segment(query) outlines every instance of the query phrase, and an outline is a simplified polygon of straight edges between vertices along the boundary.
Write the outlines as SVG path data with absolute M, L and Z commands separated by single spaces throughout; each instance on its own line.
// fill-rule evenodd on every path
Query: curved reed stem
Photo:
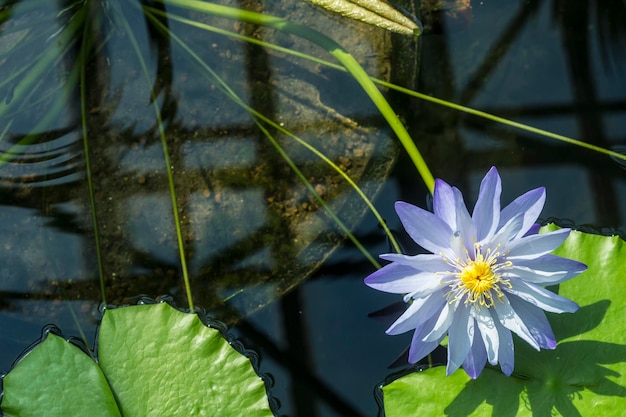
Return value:
M 149 82 L 150 76 L 145 60 L 144 60 L 137 40 L 134 35 L 129 23 L 126 19 L 121 19 L 125 30 L 132 45 L 136 52 L 137 57 L 150 88 L 151 94 L 151 101 L 153 105 L 161 142 L 166 170 L 174 220 L 181 267 L 189 310 L 194 312 L 194 306 L 187 264 L 180 218 L 179 213 L 174 180 L 167 142 L 160 110 L 158 106 L 158 101 Z M 124 17 L 123 13 L 119 12 L 119 16 Z M 134 3 L 137 7 L 141 6 L 138 4 Z

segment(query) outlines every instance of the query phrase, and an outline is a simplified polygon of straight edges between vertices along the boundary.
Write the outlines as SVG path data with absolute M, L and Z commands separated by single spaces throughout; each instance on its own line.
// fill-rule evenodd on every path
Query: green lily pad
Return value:
M 579 303 L 581 309 L 573 314 L 547 314 L 559 343 L 555 350 L 543 350 L 538 352 L 519 340 L 515 342 L 515 372 L 508 378 L 497 369 L 488 368 L 474 381 L 461 371 L 445 377 L 445 367 L 436 367 L 401 377 L 383 387 L 385 413 L 387 417 L 439 415 L 464 416 L 584 416 L 607 415 L 607 410 L 614 410 L 620 415 L 626 407 L 626 322 L 623 311 L 626 304 L 626 243 L 617 236 L 607 237 L 574 231 L 554 253 L 561 256 L 585 262 L 589 269 L 579 276 L 560 285 L 558 293 Z M 549 225 L 542 230 L 554 230 L 557 226 Z
M 89 415 L 95 417 L 119 417 L 120 413 L 105 377 L 95 361 L 75 345 L 52 333 L 48 333 L 43 341 L 23 359 L 3 379 L 4 391 L 1 406 L 5 416 L 38 417 L 43 415 L 56 416 L 79 416 L 89 411 Z
M 121 416 L 132 417 L 177 415 L 210 416 L 272 416 L 263 380 L 256 374 L 249 359 L 234 349 L 219 331 L 205 326 L 197 315 L 181 312 L 165 303 L 108 309 L 103 317 L 98 336 L 98 363 L 76 346 L 53 334 L 49 334 L 3 378 L 4 394 L 1 406 L 5 416 Z
M 100 365 L 111 385 L 124 416 L 174 416 L 178 415 L 209 416 L 261 416 L 272 415 L 269 409 L 264 383 L 254 371 L 248 359 L 233 349 L 217 330 L 206 327 L 196 315 L 182 313 L 163 303 L 153 305 L 146 305 L 110 310 L 104 315 L 99 335 L 98 352 Z

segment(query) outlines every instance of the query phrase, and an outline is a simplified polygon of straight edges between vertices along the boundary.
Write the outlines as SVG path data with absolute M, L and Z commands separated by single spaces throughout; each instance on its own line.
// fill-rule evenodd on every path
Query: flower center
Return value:
M 457 276 L 458 276 L 467 289 L 474 293 L 483 293 L 488 291 L 497 283 L 498 278 L 491 268 L 490 265 L 483 261 L 470 261 Z
M 498 272 L 501 267 L 513 265 L 510 261 L 502 262 L 498 262 L 500 252 L 492 252 L 488 249 L 485 256 L 482 252 L 480 245 L 476 243 L 474 249 L 474 256 L 472 260 L 468 252 L 465 260 L 459 258 L 449 263 L 457 269 L 456 275 L 457 280 L 450 284 L 451 290 L 447 295 L 451 303 L 465 296 L 465 304 L 471 303 L 476 304 L 479 309 L 483 305 L 488 308 L 494 306 L 494 297 L 500 301 L 504 295 L 500 287 L 503 285 L 510 287 L 510 280 L 503 279 Z

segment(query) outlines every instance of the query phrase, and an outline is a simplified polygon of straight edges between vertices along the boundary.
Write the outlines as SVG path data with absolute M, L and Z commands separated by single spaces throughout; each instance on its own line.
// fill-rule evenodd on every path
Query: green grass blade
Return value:
M 321 204 L 325 211 L 332 219 L 335 223 L 370 262 L 377 268 L 382 267 L 360 242 L 349 230 L 322 198 L 315 190 L 311 184 L 276 140 L 264 126 L 256 119 L 255 122 L 259 128 L 281 156 L 303 183 L 316 200 Z
M 356 80 L 379 110 L 397 136 L 431 193 L 434 189 L 434 179 L 424 159 L 404 126 L 378 88 L 365 71 L 351 55 L 335 41 L 319 32 L 308 27 L 282 18 L 196 0 L 158 0 L 162 3 L 229 19 L 260 25 L 293 34 L 314 43 L 335 57 Z
M 96 254 L 99 282 L 103 305 L 107 305 L 101 249 L 96 209 L 95 194 L 92 176 L 88 135 L 88 111 L 86 107 L 87 101 L 86 69 L 89 58 L 89 54 L 93 47 L 93 38 L 89 32 L 90 24 L 83 24 L 82 39 L 80 52 L 75 65 L 80 68 L 80 76 L 79 80 L 81 121 L 81 125 L 83 136 L 83 144 L 85 163 L 85 169 L 87 181 L 91 215 L 92 225 L 94 232 L 94 241 Z
M 401 249 L 382 217 L 371 201 L 349 175 L 338 167 L 333 161 L 317 149 L 299 137 L 272 120 L 246 104 L 195 52 L 178 37 L 173 33 L 169 33 L 172 39 L 191 56 L 195 63 L 201 66 L 202 70 L 211 76 L 211 80 L 215 83 L 217 87 L 255 118 L 255 122 L 269 139 L 274 147 L 280 147 L 269 134 L 263 126 L 259 125 L 259 120 L 265 123 L 294 140 L 311 152 L 327 164 L 343 178 L 357 193 L 366 204 L 375 217 L 387 235 L 396 252 L 400 253 Z M 304 181 L 305 185 L 322 205 L 345 233 L 375 266 L 379 265 L 348 230 L 321 198 L 310 184 L 290 160 L 289 156 L 281 149 L 277 149 L 281 155 L 299 177 Z M 159 21 L 148 14 L 153 24 L 161 30 L 167 30 Z M 158 10 L 149 8 L 148 13 L 162 13 Z
M 150 82 L 150 74 L 146 63 L 142 55 L 140 47 L 131 27 L 129 22 L 125 18 L 120 6 L 116 4 L 117 10 L 116 14 L 120 16 L 120 21 L 137 56 L 138 61 L 141 67 L 151 92 L 151 101 L 153 105 L 163 152 L 171 200 L 180 260 L 186 294 L 188 301 L 189 309 L 194 312 L 194 306 L 187 264 L 180 218 L 179 213 L 174 180 L 167 142 L 160 110 L 158 105 L 158 101 Z M 137 3 L 136 7 L 141 7 Z
M 515 128 L 546 137 L 592 150 L 620 160 L 626 161 L 626 155 L 604 148 L 565 136 L 501 117 L 469 107 L 453 103 L 445 100 L 430 96 L 402 87 L 380 80 L 372 80 L 380 85 L 384 86 L 414 97 L 473 115 Z
M 427 101 L 486 119 L 518 129 L 542 136 L 585 148 L 604 154 L 622 161 L 626 161 L 626 155 L 621 153 L 584 142 L 525 124 L 517 122 L 466 106 L 457 104 L 431 96 L 382 80 L 373 77 L 369 77 L 375 84 Z M 169 18 L 193 26 L 207 30 L 236 39 L 254 44 L 283 53 L 307 60 L 341 71 L 348 71 L 343 66 L 311 55 L 277 45 L 267 43 L 255 38 L 243 35 L 171 14 L 167 14 Z

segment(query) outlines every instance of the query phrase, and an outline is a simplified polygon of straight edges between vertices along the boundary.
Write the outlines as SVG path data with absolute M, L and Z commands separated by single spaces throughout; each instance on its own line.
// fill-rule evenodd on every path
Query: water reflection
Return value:
M 327 258 L 340 240 L 326 218 L 254 126 L 248 114 L 223 96 L 215 80 L 196 76 L 197 69 L 171 39 L 151 33 L 132 3 L 111 2 L 120 6 L 132 24 L 141 54 L 149 64 L 150 82 L 145 79 L 121 22 L 101 14 L 93 33 L 98 45 L 88 68 L 87 122 L 107 294 L 111 301 L 124 301 L 140 293 L 172 293 L 182 300 L 180 271 L 165 166 L 149 89 L 154 86 L 170 148 L 196 302 L 206 307 L 225 304 L 222 317 L 241 318 L 235 330 L 262 358 L 261 371 L 273 373 L 283 414 L 303 416 L 371 416 L 378 410 L 371 391 L 390 371 L 386 368 L 408 344 L 407 338 L 385 336 L 386 324 L 371 321 L 366 315 L 398 300 L 368 290 L 361 281 L 373 269 L 354 248 L 346 247 Z M 422 37 L 421 70 L 397 81 L 404 85 L 416 82 L 420 91 L 604 146 L 623 145 L 625 99 L 624 56 L 614 52 L 623 42 L 624 15 L 612 9 L 618 2 L 581 2 L 592 8 L 582 12 L 566 2 L 508 1 L 474 3 L 471 27 L 439 32 Z M 20 155 L 0 167 L 3 238 L 1 247 L 0 317 L 3 370 L 50 320 L 69 334 L 78 334 L 66 300 L 80 298 L 73 307 L 82 328 L 89 329 L 100 294 L 90 205 L 85 178 L 77 106 L 51 106 L 72 79 L 64 63 L 47 73 L 35 110 L 20 107 L 18 81 L 2 83 L 5 100 L 0 115 L 8 133 L 0 143 L 3 151 Z M 387 133 L 379 131 L 376 113 L 342 75 L 200 31 L 167 22 L 248 101 L 315 144 L 358 177 L 369 193 L 384 187 L 377 205 L 394 230 L 402 230 L 391 206 L 399 198 L 424 206 L 426 192 L 411 165 L 402 159 L 389 179 L 382 181 L 394 155 Z M 404 113 L 413 135 L 434 173 L 461 188 L 469 201 L 479 180 L 490 165 L 499 165 L 506 188 L 503 201 L 543 184 L 549 189 L 544 215 L 603 227 L 626 228 L 626 178 L 620 166 L 604 156 L 506 128 L 433 105 L 405 100 L 395 108 Z M 333 27 L 333 33 L 371 69 L 385 65 L 384 35 L 363 26 L 345 23 L 294 2 L 243 2 L 323 28 Z M 281 137 L 282 142 L 319 191 L 355 225 L 362 211 L 349 190 L 305 151 Z M 372 253 L 388 252 L 387 244 L 372 216 L 367 216 L 355 233 Z M 314 48 L 254 27 L 235 24 L 236 30 L 310 51 Z M 37 40 L 45 40 L 60 29 L 50 5 L 35 15 L 51 25 Z M 14 40 L 27 25 L 4 15 L 2 39 Z M 36 142 L 19 142 L 45 114 L 57 114 L 38 127 Z M 406 50 L 393 65 L 415 67 L 415 50 Z M 31 55 L 3 64 L 8 73 L 31 59 Z M 324 268 L 304 284 L 298 282 L 325 259 Z M 194 16 L 230 29 L 234 23 Z M 293 288 L 275 304 L 266 303 Z M 54 45 L 63 37 L 59 34 L 51 38 Z M 25 36 L 25 46 L 37 43 Z
M 18 193 L 22 195 L 32 192 L 33 188 L 69 184 L 83 179 L 83 169 L 84 161 L 82 155 L 82 150 L 79 146 L 80 137 L 74 132 L 59 132 L 58 136 L 42 139 L 39 143 L 27 144 L 20 143 L 11 145 L 17 141 L 7 136 L 4 141 L 0 141 L 0 151 L 2 155 L 0 162 L 1 169 L 0 174 L 0 183 L 4 189 L 20 189 Z
M 0 105 L 0 119 L 4 125 L 0 178 L 3 198 L 0 217 L 7 225 L 0 254 L 4 267 L 0 290 L 5 307 L 42 325 L 54 320 L 66 333 L 75 326 L 48 306 L 59 304 L 67 312 L 64 300 L 82 300 L 92 306 L 102 301 L 101 281 L 108 303 L 132 302 L 138 294 L 172 294 L 184 303 L 179 249 L 161 132 L 165 138 L 195 304 L 214 310 L 221 320 L 231 322 L 271 302 L 306 278 L 344 238 L 314 197 L 257 128 L 251 115 L 232 98 L 233 94 L 320 150 L 362 185 L 366 194 L 375 195 L 395 158 L 396 149 L 386 129 L 378 129 L 379 120 L 375 108 L 362 99 L 346 110 L 341 88 L 348 80 L 343 74 L 319 71 L 316 65 L 282 55 L 269 56 L 265 50 L 166 18 L 146 16 L 159 4 L 111 1 L 103 2 L 75 2 L 66 9 L 31 8 L 33 3 L 17 2 L 1 10 L 3 51 L 8 59 L 0 62 L 10 81 L 2 83 L 8 99 Z M 333 211 L 351 228 L 365 212 L 365 206 L 347 184 L 328 165 L 276 129 L 271 129 L 274 137 Z M 355 54 L 377 53 L 362 59 L 374 75 L 383 70 L 386 32 L 364 33 L 363 39 L 352 39 Z M 235 23 L 235 30 L 299 49 L 303 42 L 261 28 Z M 169 10 L 174 15 L 232 30 L 234 23 L 180 10 Z M 92 322 L 98 314 L 82 310 L 76 314 Z M 2 342 L 18 344 L 14 332 L 7 332 Z M 289 11 L 296 17 L 310 8 L 304 4 Z M 21 50 L 34 43 L 55 46 Z M 5 370 L 15 355 L 2 356 Z M 30 328 L 19 340 L 35 338 Z M 220 85 L 223 81 L 233 90 L 228 95 Z M 233 297 L 237 309 L 224 301 Z

